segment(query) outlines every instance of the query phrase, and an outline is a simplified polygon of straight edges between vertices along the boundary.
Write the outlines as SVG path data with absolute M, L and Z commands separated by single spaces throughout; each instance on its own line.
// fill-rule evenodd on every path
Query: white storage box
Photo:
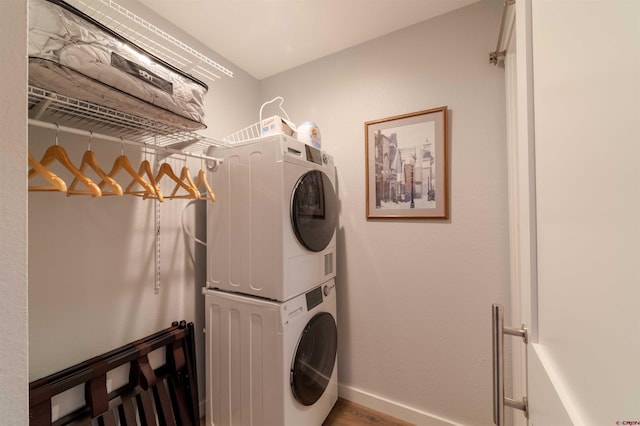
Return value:
M 294 123 L 279 116 L 276 115 L 263 119 L 261 123 L 261 130 L 262 136 L 265 136 L 275 134 L 284 134 L 292 137 L 296 129 L 296 127 Z

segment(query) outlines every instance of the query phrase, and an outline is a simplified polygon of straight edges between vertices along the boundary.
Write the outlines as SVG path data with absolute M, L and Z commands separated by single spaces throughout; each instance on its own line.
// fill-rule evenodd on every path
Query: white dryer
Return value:
M 207 153 L 225 160 L 208 177 L 216 196 L 216 202 L 207 206 L 207 242 L 208 287 L 282 301 L 287 300 L 325 282 L 335 276 L 336 225 L 338 213 L 338 204 L 335 188 L 335 168 L 332 157 L 328 154 L 285 135 L 272 135 L 230 148 L 214 148 Z
M 206 425 L 213 426 L 320 426 L 330 412 L 338 397 L 337 368 L 337 334 L 335 286 L 333 279 L 284 303 L 216 290 L 205 290 L 206 344 Z

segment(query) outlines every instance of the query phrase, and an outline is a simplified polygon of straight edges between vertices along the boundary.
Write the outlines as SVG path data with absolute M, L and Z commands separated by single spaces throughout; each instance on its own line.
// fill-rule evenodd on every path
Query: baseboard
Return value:
M 408 406 L 355 388 L 342 385 L 339 385 L 338 391 L 339 397 L 365 406 L 372 409 L 411 423 L 422 426 L 465 426 L 443 418 Z M 200 417 L 205 417 L 206 401 L 203 400 L 199 403 Z
M 464 426 L 443 418 L 376 395 L 370 393 L 359 389 L 342 385 L 339 385 L 339 397 L 365 406 L 372 409 L 389 415 L 401 420 L 422 426 Z

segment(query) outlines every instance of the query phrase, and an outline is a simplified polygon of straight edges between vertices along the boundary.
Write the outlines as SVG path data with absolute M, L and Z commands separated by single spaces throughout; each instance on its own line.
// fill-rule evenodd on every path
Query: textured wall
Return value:
M 420 424 L 441 424 L 437 418 L 468 425 L 492 424 L 490 303 L 509 305 L 509 276 L 504 71 L 488 63 L 488 52 L 495 48 L 502 8 L 499 2 L 483 1 L 261 81 L 261 98 L 265 101 L 279 94 L 285 98 L 284 107 L 294 122 L 316 120 L 321 130 L 323 147 L 333 154 L 337 165 L 340 218 L 338 233 L 338 278 L 340 382 L 342 395 L 391 412 Z M 450 219 L 445 221 L 411 220 L 365 220 L 364 121 L 447 105 L 449 109 L 449 160 Z
M 204 202 L 190 204 L 185 200 L 172 200 L 161 203 L 161 290 L 155 293 L 154 210 L 152 201 L 134 197 L 68 197 L 59 193 L 30 193 L 29 198 L 29 351 L 30 381 L 166 327 L 174 320 L 183 319 L 196 322 L 196 330 L 202 330 L 204 319 L 201 290 L 206 278 L 203 246 L 196 244 L 183 232 L 181 221 L 184 210 L 185 222 L 192 233 L 204 238 Z M 205 121 L 208 127 L 203 133 L 209 137 L 220 138 L 257 120 L 258 81 L 157 16 L 136 1 L 123 1 L 119 3 L 233 71 L 234 78 L 207 82 L 209 89 L 205 104 Z M 29 128 L 29 148 L 38 159 L 48 146 L 54 143 L 55 131 Z M 94 140 L 92 146 L 103 169 L 110 170 L 113 160 L 122 152 L 119 144 Z M 75 163 L 79 164 L 89 138 L 61 133 L 59 140 Z M 200 398 L 204 399 L 203 335 L 197 333 Z M 135 167 L 143 157 L 140 149 L 127 145 L 123 149 Z M 189 159 L 188 165 L 193 173 L 203 165 L 200 160 Z M 173 159 L 170 163 L 178 173 L 184 164 L 183 159 Z M 120 173 L 120 184 L 127 180 Z M 18 139 L 25 146 L 24 137 Z
M 0 262 L 0 316 L 0 334 L 4 337 L 0 348 L 0 418 L 3 424 L 20 426 L 28 423 L 28 395 L 26 391 L 28 379 L 27 292 L 27 222 L 26 217 L 27 201 L 25 180 L 26 176 L 26 90 L 27 72 L 25 52 L 26 47 L 27 0 L 0 1 L 0 37 L 3 41 L 0 45 L 0 90 L 2 94 L 0 104 L 0 147 Z

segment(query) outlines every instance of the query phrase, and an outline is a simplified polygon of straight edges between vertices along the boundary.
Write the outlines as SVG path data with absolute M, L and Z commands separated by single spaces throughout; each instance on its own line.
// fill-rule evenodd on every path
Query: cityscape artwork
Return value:
M 367 186 L 367 218 L 431 218 L 446 219 L 448 215 L 447 201 L 446 138 L 446 116 L 447 106 L 438 108 L 371 121 L 365 123 Z

